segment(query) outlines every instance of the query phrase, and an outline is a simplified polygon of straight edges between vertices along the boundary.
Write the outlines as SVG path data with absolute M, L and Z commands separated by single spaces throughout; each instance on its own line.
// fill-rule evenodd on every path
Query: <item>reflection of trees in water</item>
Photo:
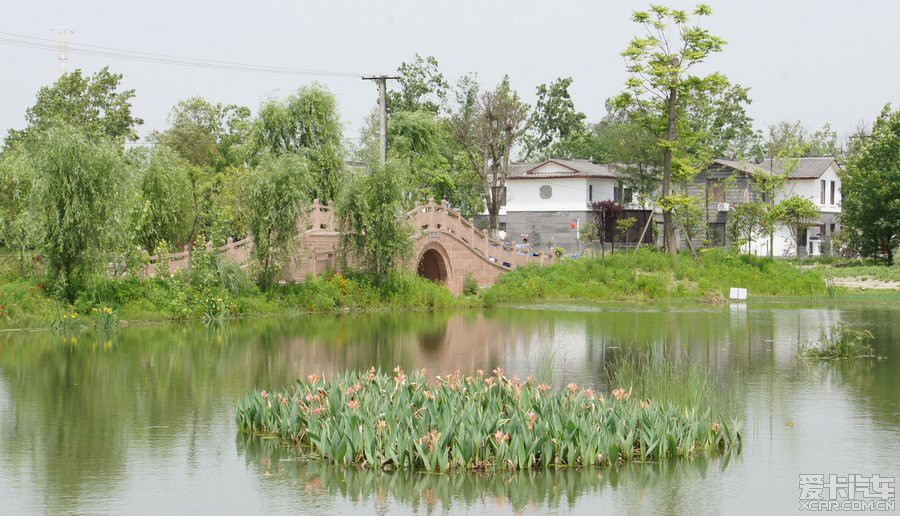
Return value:
M 792 311 L 750 305 L 744 313 L 727 307 L 670 310 L 654 307 L 624 306 L 603 311 L 501 310 L 478 312 L 359 315 L 237 321 L 221 327 L 152 326 L 124 328 L 109 348 L 91 332 L 79 334 L 77 345 L 63 344 L 59 336 L 49 332 L 0 334 L 0 452 L 4 466 L 34 484 L 37 496 L 74 506 L 122 487 L 129 451 L 148 451 L 164 459 L 180 448 L 195 454 L 193 436 L 214 424 L 231 423 L 236 398 L 254 388 L 277 388 L 311 372 L 332 372 L 378 366 L 388 370 L 399 364 L 408 370 L 427 366 L 432 374 L 504 367 L 508 374 L 532 375 L 543 352 L 559 350 L 552 362 L 556 383 L 603 383 L 606 364 L 627 353 L 653 353 L 668 360 L 707 363 L 717 375 L 739 374 L 754 379 L 754 400 L 772 428 L 785 423 L 779 414 L 792 414 L 796 397 L 787 395 L 802 381 L 814 387 L 833 380 L 816 375 L 830 374 L 863 400 L 859 408 L 890 428 L 896 428 L 900 370 L 894 353 L 900 341 L 900 319 L 891 307 L 845 311 L 832 308 Z M 819 325 L 842 320 L 871 329 L 876 334 L 878 351 L 890 359 L 871 367 L 846 363 L 814 368 L 793 357 L 799 335 L 818 333 Z M 513 484 L 546 490 L 542 503 L 551 501 L 550 489 L 528 475 L 510 477 Z M 597 490 L 600 481 L 581 475 L 577 492 Z M 503 482 L 471 479 L 464 482 L 496 483 L 494 487 L 476 484 L 479 488 L 501 490 Z
M 277 496 L 297 499 L 297 507 L 304 496 L 335 498 L 351 501 L 355 504 L 370 503 L 377 509 L 386 509 L 389 503 L 397 503 L 414 510 L 445 510 L 455 507 L 471 508 L 476 504 L 495 509 L 511 508 L 515 512 L 572 507 L 582 497 L 590 497 L 607 490 L 621 490 L 637 495 L 649 487 L 661 495 L 638 501 L 642 504 L 651 503 L 649 509 L 664 507 L 681 497 L 682 486 L 689 485 L 706 476 L 709 469 L 724 470 L 737 456 L 729 454 L 713 458 L 701 455 L 689 460 L 672 460 L 659 463 L 631 464 L 609 468 L 568 468 L 544 471 L 459 472 L 436 474 L 408 470 L 390 471 L 375 471 L 352 467 L 335 466 L 300 458 L 298 453 L 274 440 L 246 434 L 238 434 L 236 445 L 239 454 L 243 454 L 249 467 L 266 476 L 274 476 L 288 481 L 275 484 L 282 490 Z

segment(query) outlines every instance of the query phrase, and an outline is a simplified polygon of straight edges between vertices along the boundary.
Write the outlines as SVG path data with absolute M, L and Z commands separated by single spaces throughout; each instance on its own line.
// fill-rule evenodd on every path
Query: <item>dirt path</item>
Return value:
M 863 277 L 838 277 L 832 279 L 833 284 L 836 286 L 859 289 L 863 289 L 900 290 L 900 282 L 896 281 L 885 281 L 874 279 L 867 279 Z

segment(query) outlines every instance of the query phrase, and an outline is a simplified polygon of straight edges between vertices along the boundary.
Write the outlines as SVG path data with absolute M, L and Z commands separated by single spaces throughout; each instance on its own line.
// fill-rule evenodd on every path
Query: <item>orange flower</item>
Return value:
M 579 388 L 576 383 L 570 383 L 567 385 L 567 389 L 574 394 L 578 392 Z
M 712 431 L 716 433 L 718 432 L 720 427 L 719 423 L 715 422 L 717 423 L 713 423 L 711 426 Z
M 529 430 L 533 430 L 535 422 L 538 420 L 538 416 L 533 411 L 529 413 L 529 419 L 528 428 Z
M 617 401 L 621 401 L 626 399 L 630 396 L 630 392 L 629 392 L 622 388 L 617 388 L 612 391 L 613 396 L 615 397 Z
M 650 406 L 650 402 L 649 398 L 648 400 L 642 400 L 640 403 L 640 408 L 643 409 Z
M 309 383 L 314 384 L 318 383 L 318 382 L 320 378 L 319 376 L 314 374 L 310 374 L 307 379 Z
M 357 410 L 359 406 L 359 402 L 355 399 L 348 402 L 347 405 L 351 410 Z
M 543 393 L 551 389 L 551 387 L 544 383 L 541 383 L 537 388 L 539 392 Z

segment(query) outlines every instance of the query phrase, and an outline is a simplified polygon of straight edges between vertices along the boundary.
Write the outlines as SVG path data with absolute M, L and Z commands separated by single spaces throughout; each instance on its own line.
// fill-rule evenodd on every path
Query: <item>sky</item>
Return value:
M 240 2 L 231 0 L 81 1 L 5 1 L 0 32 L 54 39 L 52 28 L 62 25 L 72 29 L 70 42 L 189 57 L 284 67 L 370 74 L 391 73 L 416 53 L 435 56 L 449 82 L 468 72 L 476 72 L 483 86 L 495 85 L 506 73 L 525 101 L 534 104 L 536 86 L 560 77 L 573 76 L 571 92 L 577 108 L 595 122 L 605 114 L 604 101 L 620 92 L 627 77 L 620 53 L 639 28 L 629 20 L 632 10 L 646 8 L 646 1 L 422 0 L 309 0 Z M 864 122 L 870 125 L 886 102 L 900 107 L 900 0 L 754 0 L 750 1 L 712 0 L 713 15 L 704 24 L 728 42 L 724 52 L 710 56 L 705 71 L 717 70 L 751 90 L 750 113 L 759 129 L 783 120 L 801 120 L 811 131 L 828 122 L 842 135 Z M 355 138 L 378 97 L 374 83 L 354 77 L 305 76 L 199 69 L 70 54 L 67 67 L 92 73 L 104 66 L 124 75 L 124 87 L 135 89 L 134 112 L 145 121 L 138 134 L 165 128 L 168 111 L 178 100 L 198 95 L 216 102 L 244 104 L 255 111 L 264 99 L 284 96 L 315 80 L 327 86 L 337 96 L 346 136 Z M 0 59 L 6 71 L 0 86 L 0 133 L 23 126 L 25 110 L 34 102 L 37 89 L 54 81 L 59 73 L 56 52 L 0 45 Z M 665 5 L 690 9 L 696 2 L 658 0 Z

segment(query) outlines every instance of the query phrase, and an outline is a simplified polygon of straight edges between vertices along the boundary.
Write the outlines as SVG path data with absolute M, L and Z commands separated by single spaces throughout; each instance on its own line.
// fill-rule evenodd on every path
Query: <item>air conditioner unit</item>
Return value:
M 724 202 L 719 202 L 721 203 L 717 203 L 717 211 L 722 212 L 726 212 L 730 210 L 730 203 Z

